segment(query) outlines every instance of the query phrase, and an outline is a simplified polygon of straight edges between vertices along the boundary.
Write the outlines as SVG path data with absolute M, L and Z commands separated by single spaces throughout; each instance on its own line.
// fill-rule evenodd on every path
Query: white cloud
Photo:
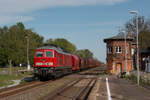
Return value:
M 113 5 L 119 3 L 121 3 L 126 1 L 128 0 L 0 0 L 0 18 L 3 18 L 1 19 L 0 20 L 0 24 L 5 24 L 6 22 L 6 24 L 18 19 L 14 18 L 15 17 L 17 17 L 17 15 L 21 15 L 22 14 L 27 13 L 41 9 L 47 8 L 49 7 L 66 6 L 77 6 L 94 5 Z M 33 18 L 25 16 L 23 20 L 26 21 L 32 20 Z
M 90 5 L 100 5 L 98 4 L 105 5 L 112 5 L 118 3 L 124 2 L 128 0 L 0 0 L 0 12 L 7 13 L 20 13 L 28 11 L 32 11 L 43 8 L 58 6 L 75 6 Z
M 100 26 L 118 26 L 116 25 L 121 26 L 123 22 L 124 24 L 125 22 L 120 20 L 119 22 L 119 20 L 115 20 L 115 21 L 102 22 L 96 23 L 89 23 L 81 24 L 83 23 L 75 24 L 72 23 L 72 24 L 67 23 L 69 24 L 64 23 L 66 24 L 47 24 L 48 26 L 61 26 L 59 27 L 63 26 L 68 27 L 68 26 L 72 26 L 77 27 L 78 26 L 79 27 L 83 27 L 81 26 L 86 27 Z M 45 24 L 45 25 L 46 25 L 46 24 Z
M 30 21 L 34 19 L 33 17 L 27 16 L 21 16 L 20 18 L 20 16 L 6 15 L 5 16 L 1 15 L 0 16 L 0 24 L 2 25 L 12 23 L 16 23 L 21 21 L 22 22 Z

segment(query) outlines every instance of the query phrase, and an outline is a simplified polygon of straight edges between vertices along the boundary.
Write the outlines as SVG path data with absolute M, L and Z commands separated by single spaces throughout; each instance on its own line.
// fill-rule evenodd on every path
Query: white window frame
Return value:
M 133 48 L 131 48 L 131 54 L 134 55 L 135 53 L 135 49 Z
M 116 53 L 122 53 L 122 47 L 120 46 L 116 46 L 115 49 Z

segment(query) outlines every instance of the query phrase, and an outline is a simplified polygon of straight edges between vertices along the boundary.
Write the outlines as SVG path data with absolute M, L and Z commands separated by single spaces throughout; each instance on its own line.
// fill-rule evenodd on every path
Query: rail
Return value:
M 74 97 L 73 100 L 86 100 L 87 99 L 90 92 L 91 92 L 92 88 L 95 86 L 96 80 L 92 79 L 87 85 L 78 92 L 78 94 Z M 85 95 L 82 97 L 82 94 L 84 94 L 84 92 L 87 90 L 87 92 L 85 93 Z M 90 85 L 93 82 L 93 83 L 91 87 Z M 93 81 L 94 81 L 94 82 Z
M 71 87 L 83 79 L 79 79 L 79 80 L 74 81 L 68 85 L 67 85 L 61 89 L 59 90 L 57 90 L 59 91 L 45 98 L 44 100 L 52 100 L 53 98 L 61 93 L 67 89 Z

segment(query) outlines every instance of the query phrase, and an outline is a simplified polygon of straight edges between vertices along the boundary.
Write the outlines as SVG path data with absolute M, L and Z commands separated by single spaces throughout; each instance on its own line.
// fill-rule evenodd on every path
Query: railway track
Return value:
M 85 100 L 89 97 L 88 96 L 90 93 L 96 82 L 96 79 L 92 78 L 94 79 L 87 78 L 83 78 L 85 79 L 81 79 L 74 81 L 73 82 L 58 90 L 54 93 L 50 95 L 46 96 L 48 97 L 42 98 L 42 100 Z
M 91 91 L 95 84 L 98 77 L 100 77 L 96 74 L 92 74 L 95 73 L 97 73 L 97 70 L 99 73 L 99 68 L 97 67 L 98 68 L 89 69 L 89 71 L 83 71 L 81 75 L 81 73 L 74 73 L 70 75 L 65 76 L 61 78 L 59 78 L 55 80 L 43 81 L 39 81 L 37 80 L 24 85 L 21 85 L 4 89 L 0 90 L 0 100 L 37 100 L 87 100 L 88 97 Z
M 96 67 L 82 72 L 79 72 L 80 75 L 96 75 L 94 76 L 100 75 L 107 74 L 107 70 L 106 67 L 100 68 Z
M 38 81 L 39 80 L 32 82 L 31 82 L 27 84 L 23 85 L 20 85 L 8 88 L 0 90 L 0 98 L 1 98 L 15 94 L 22 92 L 20 91 L 25 91 L 32 88 L 42 85 L 49 83 L 51 80 L 46 82 Z
M 55 80 L 46 81 L 44 82 L 38 81 L 32 82 L 32 83 L 21 86 L 17 86 L 1 90 L 0 93 L 0 100 L 41 100 L 40 98 L 48 94 L 48 93 L 52 93 L 54 91 L 58 89 L 65 84 L 71 83 L 75 80 L 77 80 L 77 78 L 73 79 L 72 78 L 62 77 L 64 78 L 59 78 Z

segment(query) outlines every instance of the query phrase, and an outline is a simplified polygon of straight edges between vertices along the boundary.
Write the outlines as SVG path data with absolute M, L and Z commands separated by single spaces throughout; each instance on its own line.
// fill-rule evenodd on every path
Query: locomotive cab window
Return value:
M 41 51 L 37 51 L 36 53 L 36 57 L 43 57 L 43 52 Z
M 53 57 L 53 52 L 51 51 L 46 51 L 45 56 L 48 57 Z

